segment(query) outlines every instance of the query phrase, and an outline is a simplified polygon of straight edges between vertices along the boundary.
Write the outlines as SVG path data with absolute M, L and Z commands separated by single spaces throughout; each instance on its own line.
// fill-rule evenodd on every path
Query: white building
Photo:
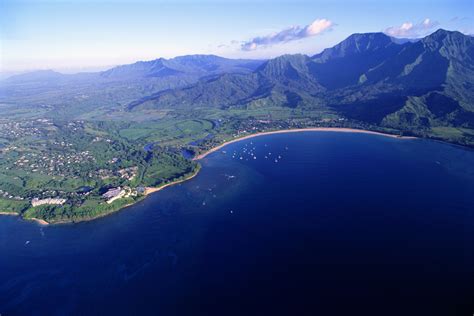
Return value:
M 34 207 L 42 205 L 62 205 L 68 200 L 64 199 L 52 198 L 43 199 L 39 200 L 38 198 L 34 198 L 31 203 L 32 203 L 33 208 Z

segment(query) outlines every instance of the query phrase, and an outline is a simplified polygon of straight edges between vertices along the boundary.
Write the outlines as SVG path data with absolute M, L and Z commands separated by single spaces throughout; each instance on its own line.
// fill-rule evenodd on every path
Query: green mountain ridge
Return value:
M 422 129 L 434 126 L 474 127 L 473 113 L 474 107 L 474 38 L 458 32 L 439 30 L 418 41 L 399 43 L 383 33 L 354 34 L 339 44 L 312 57 L 301 55 L 285 55 L 266 61 L 251 74 L 225 74 L 209 80 L 204 80 L 184 88 L 161 92 L 156 95 L 128 104 L 128 111 L 137 111 L 145 109 L 199 107 L 238 108 L 250 108 L 272 106 L 298 108 L 326 108 L 337 112 L 351 119 L 404 130 Z
M 257 60 L 233 59 L 229 59 L 213 55 L 190 55 L 186 56 L 180 56 L 170 59 L 160 58 L 149 61 L 141 61 L 128 65 L 118 66 L 100 73 L 100 77 L 111 79 L 127 79 L 127 80 L 139 78 L 166 77 L 184 75 L 192 75 L 200 77 L 226 73 L 247 73 L 256 69 L 263 61 Z
M 39 107 L 46 108 L 46 116 L 52 117 L 73 118 L 92 112 L 106 112 L 120 110 L 122 106 L 139 99 L 164 90 L 182 87 L 195 83 L 200 79 L 214 76 L 229 72 L 236 73 L 250 73 L 264 62 L 260 60 L 228 59 L 212 55 L 190 55 L 166 59 L 161 58 L 150 61 L 142 61 L 127 65 L 118 66 L 105 71 L 92 73 L 64 74 L 49 70 L 39 71 L 13 76 L 4 80 L 0 81 L 0 103 L 31 108 L 31 112 L 38 112 Z
M 353 34 L 340 43 L 313 56 L 298 54 L 281 56 L 268 60 L 234 60 L 211 55 L 191 55 L 166 59 L 162 58 L 115 67 L 102 72 L 67 75 L 51 71 L 40 71 L 11 77 L 0 82 L 0 104 L 23 114 L 66 119 L 83 118 L 128 120 L 137 117 L 145 120 L 151 112 L 161 113 L 178 110 L 184 113 L 198 109 L 208 111 L 234 109 L 256 111 L 279 108 L 309 113 L 321 112 L 334 114 L 343 118 L 373 125 L 405 131 L 421 133 L 440 127 L 459 128 L 474 128 L 474 37 L 441 29 L 424 38 L 413 40 L 395 39 L 382 33 Z

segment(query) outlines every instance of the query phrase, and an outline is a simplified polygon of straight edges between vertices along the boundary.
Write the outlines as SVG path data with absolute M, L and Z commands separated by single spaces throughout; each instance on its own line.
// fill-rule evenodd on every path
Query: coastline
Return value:
M 244 136 L 227 141 L 222 144 L 212 148 L 205 152 L 200 154 L 192 159 L 195 160 L 200 160 L 212 153 L 215 152 L 229 144 L 244 140 L 249 139 L 256 137 L 275 134 L 291 133 L 304 132 L 331 132 L 354 133 L 358 133 L 376 135 L 388 137 L 392 138 L 405 139 L 415 139 L 418 137 L 408 136 L 403 136 L 385 133 L 359 129 L 345 128 L 319 127 L 315 127 L 313 128 L 290 129 L 282 130 L 278 130 L 265 132 L 261 132 Z
M 19 214 L 15 212 L 8 212 L 0 211 L 0 215 L 11 216 L 19 216 Z
M 63 221 L 65 220 L 49 223 L 41 219 L 31 218 L 30 220 L 36 221 L 44 225 L 51 225 L 70 224 L 74 224 L 76 223 L 92 221 L 112 214 L 122 210 L 133 205 L 134 205 L 143 200 L 149 195 L 156 192 L 160 191 L 167 187 L 184 182 L 185 181 L 189 180 L 197 175 L 199 171 L 199 169 L 188 177 L 186 177 L 183 179 L 174 181 L 159 187 L 146 187 L 144 195 L 140 199 L 122 206 L 109 212 L 103 213 L 93 217 L 85 218 L 73 221 Z
M 36 218 L 25 218 L 28 220 L 33 221 L 41 225 L 45 226 L 50 224 L 50 223 L 44 220 Z
M 159 187 L 147 187 L 146 186 L 144 195 L 145 197 L 153 193 L 155 193 L 164 189 L 167 187 L 181 183 L 191 179 L 195 177 L 199 173 L 200 167 L 199 169 L 188 177 L 186 177 L 183 179 L 174 181 L 167 184 L 163 185 Z
M 27 218 L 21 217 L 24 219 L 29 221 L 33 221 L 41 225 L 48 225 L 51 224 L 44 220 L 36 218 Z M 20 214 L 15 212 L 10 212 L 0 211 L 0 215 L 7 216 L 20 216 Z
M 64 220 L 52 222 L 48 222 L 42 219 L 36 218 L 28 218 L 22 217 L 22 219 L 29 221 L 35 222 L 43 226 L 50 225 L 72 224 L 81 222 L 85 222 L 90 221 L 104 217 L 119 211 L 135 204 L 141 201 L 149 195 L 156 192 L 163 190 L 167 187 L 181 183 L 191 179 L 195 177 L 199 173 L 200 167 L 194 173 L 183 179 L 171 182 L 159 187 L 146 187 L 145 192 L 142 199 L 137 200 L 133 203 L 129 203 L 121 207 L 106 213 L 100 214 L 96 216 L 72 221 L 66 221 Z M 15 212 L 0 212 L 0 215 L 11 216 L 20 216 L 20 214 Z
M 415 139 L 418 137 L 407 136 L 403 136 L 367 130 L 346 128 L 315 127 L 313 128 L 291 129 L 261 132 L 240 137 L 227 141 L 200 154 L 192 159 L 194 161 L 200 160 L 228 145 L 229 144 L 256 137 L 275 134 L 293 133 L 302 132 L 332 132 L 355 133 L 359 133 L 376 135 L 393 138 L 404 139 Z M 197 176 L 200 170 L 200 165 L 193 173 L 182 179 L 174 181 L 158 187 L 145 187 L 143 198 L 138 200 L 133 203 L 130 203 L 109 212 L 105 213 L 89 218 L 85 218 L 73 221 L 66 221 L 48 222 L 44 220 L 36 218 L 24 218 L 24 219 L 36 222 L 41 225 L 51 225 L 76 223 L 94 220 L 111 214 L 121 210 L 137 203 L 145 198 L 149 195 L 160 191 L 166 188 L 189 180 Z M 8 215 L 19 216 L 20 214 L 12 212 L 0 212 L 0 215 Z
M 184 182 L 185 181 L 189 180 L 197 175 L 199 171 L 199 168 L 194 173 L 183 179 L 174 181 L 159 187 L 146 187 L 143 196 L 139 199 L 133 202 L 134 203 L 129 203 L 111 211 L 104 213 L 98 215 L 93 217 L 85 218 L 73 221 L 66 221 L 62 220 L 62 221 L 53 222 L 49 223 L 43 220 L 37 219 L 31 219 L 31 220 L 44 222 L 47 225 L 72 224 L 76 223 L 92 221 L 112 214 L 122 210 L 133 205 L 134 205 L 143 200 L 149 195 L 156 192 L 160 191 L 167 187 Z

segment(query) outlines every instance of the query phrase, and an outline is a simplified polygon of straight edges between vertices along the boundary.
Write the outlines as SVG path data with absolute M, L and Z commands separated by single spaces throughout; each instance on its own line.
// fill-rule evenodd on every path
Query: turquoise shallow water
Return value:
M 472 315 L 474 289 L 474 152 L 462 148 L 423 140 L 403 140 L 371 135 L 315 132 L 263 136 L 232 144 L 204 159 L 201 174 L 188 182 L 166 189 L 123 211 L 95 221 L 80 224 L 42 227 L 13 217 L 0 217 L 0 315 L 138 314 L 185 315 L 313 314 L 326 315 L 367 314 L 388 315 Z

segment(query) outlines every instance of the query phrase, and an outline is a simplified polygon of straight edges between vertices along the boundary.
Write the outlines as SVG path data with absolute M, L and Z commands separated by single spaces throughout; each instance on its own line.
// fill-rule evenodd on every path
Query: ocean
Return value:
M 456 146 L 419 139 L 399 139 L 374 135 L 328 132 L 304 132 L 263 136 L 231 144 L 203 159 L 201 172 L 193 179 L 153 194 L 143 201 L 109 216 L 92 221 L 76 224 L 42 226 L 10 216 L 0 216 L 0 315 L 9 315 L 350 315 L 473 315 L 474 309 L 474 151 Z

